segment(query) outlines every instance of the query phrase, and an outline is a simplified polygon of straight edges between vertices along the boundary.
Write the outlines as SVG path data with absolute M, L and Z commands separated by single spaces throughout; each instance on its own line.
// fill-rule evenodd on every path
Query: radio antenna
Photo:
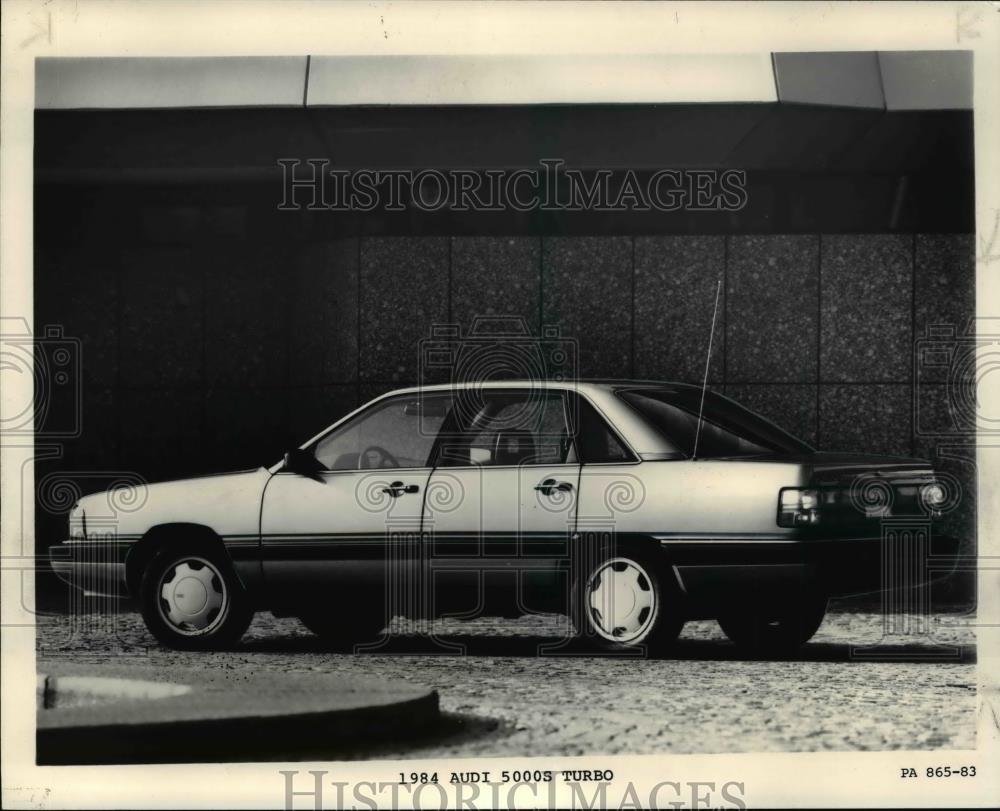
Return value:
M 697 460 L 697 453 L 703 417 L 703 410 L 708 379 L 714 333 L 718 310 L 719 299 L 721 291 L 721 278 L 717 283 L 717 288 L 711 328 L 707 354 L 697 422 L 692 455 L 692 461 Z

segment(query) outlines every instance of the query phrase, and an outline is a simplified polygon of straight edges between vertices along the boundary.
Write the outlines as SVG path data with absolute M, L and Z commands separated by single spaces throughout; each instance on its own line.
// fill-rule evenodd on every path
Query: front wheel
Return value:
M 677 593 L 670 580 L 662 575 L 666 565 L 649 555 L 633 551 L 617 550 L 610 554 L 599 556 L 596 564 L 587 567 L 573 587 L 573 619 L 578 635 L 597 647 L 606 650 L 632 649 L 647 646 L 654 652 L 662 651 L 676 640 L 684 624 Z
M 788 600 L 775 606 L 745 607 L 743 611 L 731 613 L 717 619 L 725 635 L 744 651 L 757 654 L 776 654 L 792 652 L 813 637 L 821 625 L 825 615 L 828 602 L 826 596 L 814 596 Z
M 254 614 L 244 589 L 224 556 L 209 550 L 176 549 L 168 546 L 158 552 L 145 570 L 140 586 L 141 609 L 147 627 L 157 640 L 170 647 L 183 650 L 204 650 L 226 648 L 236 643 L 246 630 Z

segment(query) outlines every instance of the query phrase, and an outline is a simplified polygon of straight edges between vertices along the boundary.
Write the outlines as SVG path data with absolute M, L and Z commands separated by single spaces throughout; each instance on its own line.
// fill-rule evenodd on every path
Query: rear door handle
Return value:
M 550 478 L 544 480 L 534 487 L 535 490 L 550 496 L 556 491 L 565 492 L 572 492 L 573 488 L 571 483 Z
M 395 481 L 386 487 L 382 488 L 382 492 L 393 497 L 398 497 L 403 494 L 413 494 L 419 492 L 419 486 L 415 484 L 406 485 L 401 481 Z

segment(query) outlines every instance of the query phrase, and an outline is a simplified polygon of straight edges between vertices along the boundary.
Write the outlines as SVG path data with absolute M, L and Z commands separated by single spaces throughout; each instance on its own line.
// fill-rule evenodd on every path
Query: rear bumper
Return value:
M 880 537 L 823 539 L 783 537 L 701 538 L 657 537 L 667 554 L 682 592 L 694 599 L 716 599 L 721 596 L 744 594 L 748 591 L 767 593 L 795 588 L 808 589 L 822 587 L 830 597 L 872 592 L 885 592 L 923 587 L 950 577 L 958 565 L 958 544 L 953 537 L 928 533 L 925 528 L 888 526 Z
M 111 541 L 92 542 L 82 541 L 68 541 L 49 547 L 49 560 L 51 568 L 60 579 L 87 594 L 106 596 L 128 596 L 125 561 L 133 542 Z

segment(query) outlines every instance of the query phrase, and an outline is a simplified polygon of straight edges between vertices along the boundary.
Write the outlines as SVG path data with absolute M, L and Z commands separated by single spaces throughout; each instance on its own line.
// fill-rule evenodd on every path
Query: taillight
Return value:
M 780 491 L 777 522 L 780 527 L 805 527 L 818 525 L 820 521 L 820 499 L 819 492 L 813 489 L 785 488 Z
M 948 499 L 948 494 L 946 488 L 940 483 L 934 482 L 923 487 L 920 494 L 922 502 L 931 510 L 940 510 L 946 503 Z
M 84 510 L 78 504 L 74 504 L 69 516 L 69 538 L 72 540 L 82 540 L 86 539 L 86 522 Z

